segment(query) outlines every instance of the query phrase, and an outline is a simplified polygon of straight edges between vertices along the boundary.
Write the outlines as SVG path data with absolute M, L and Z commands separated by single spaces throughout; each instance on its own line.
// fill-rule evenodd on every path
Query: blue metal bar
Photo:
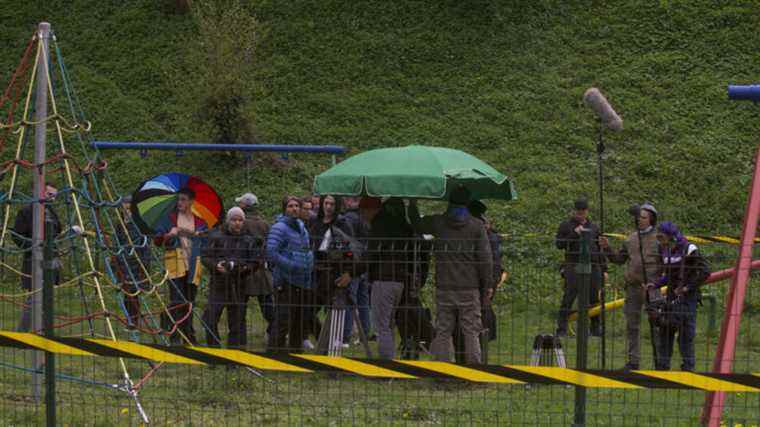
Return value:
M 728 98 L 731 100 L 748 100 L 756 102 L 760 101 L 760 85 L 728 85 Z
M 173 151 L 195 150 L 193 151 L 228 151 L 261 152 L 310 153 L 343 154 L 347 152 L 346 148 L 342 146 L 328 145 L 286 145 L 264 144 L 227 144 L 193 143 L 153 142 L 136 142 L 94 141 L 89 144 L 95 148 L 102 149 L 166 150 Z

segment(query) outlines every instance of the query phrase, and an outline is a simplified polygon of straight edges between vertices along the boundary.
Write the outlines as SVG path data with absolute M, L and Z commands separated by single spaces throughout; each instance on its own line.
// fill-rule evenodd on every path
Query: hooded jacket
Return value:
M 273 286 L 278 287 L 289 285 L 307 289 L 312 289 L 312 272 L 314 264 L 314 258 L 310 246 L 309 235 L 302 222 L 298 219 L 284 215 L 280 215 L 270 230 L 266 245 L 266 257 L 273 272 Z
M 442 214 L 420 217 L 419 212 L 415 204 L 410 205 L 409 217 L 414 230 L 421 234 L 430 234 L 436 237 L 433 247 L 436 269 L 435 280 L 436 288 L 440 290 L 469 290 L 478 289 L 482 291 L 492 286 L 493 282 L 493 260 L 489 241 L 482 223 L 470 215 L 466 208 L 462 206 L 451 205 L 446 213 Z

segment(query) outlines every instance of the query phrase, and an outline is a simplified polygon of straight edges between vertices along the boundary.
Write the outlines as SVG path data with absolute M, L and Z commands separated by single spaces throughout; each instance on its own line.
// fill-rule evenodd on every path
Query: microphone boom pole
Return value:
M 600 234 L 604 233 L 605 228 L 604 205 L 604 189 L 603 156 L 605 149 L 603 135 L 605 127 L 615 131 L 620 131 L 624 128 L 622 120 L 610 105 L 606 98 L 601 93 L 597 88 L 590 88 L 584 94 L 583 100 L 587 105 L 593 109 L 598 118 L 599 128 L 596 149 L 597 153 L 599 204 Z M 605 370 L 606 364 L 606 343 L 605 294 L 605 285 L 604 276 L 602 272 L 602 280 L 599 297 L 601 301 L 600 321 L 601 325 L 601 368 Z

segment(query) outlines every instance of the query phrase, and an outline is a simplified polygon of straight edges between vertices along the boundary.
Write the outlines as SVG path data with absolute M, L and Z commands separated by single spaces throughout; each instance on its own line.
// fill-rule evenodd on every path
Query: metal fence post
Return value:
M 591 229 L 582 229 L 580 247 L 579 261 L 576 267 L 576 281 L 578 300 L 577 343 L 576 369 L 581 370 L 586 369 L 587 365 L 588 328 L 589 322 L 588 315 L 589 291 L 591 288 L 591 274 L 592 270 L 590 253 Z M 574 426 L 584 426 L 586 419 L 586 389 L 582 386 L 575 386 L 575 407 Z
M 55 264 L 57 260 L 54 247 L 54 225 L 52 217 L 46 215 L 45 228 L 44 272 L 43 293 L 43 299 L 42 303 L 43 315 L 44 335 L 48 338 L 54 338 L 54 287 L 56 283 L 55 276 L 56 268 Z M 45 367 L 44 371 L 46 387 L 45 399 L 46 411 L 46 426 L 56 426 L 56 394 L 55 390 L 56 382 L 55 357 L 54 353 L 50 352 L 45 352 Z

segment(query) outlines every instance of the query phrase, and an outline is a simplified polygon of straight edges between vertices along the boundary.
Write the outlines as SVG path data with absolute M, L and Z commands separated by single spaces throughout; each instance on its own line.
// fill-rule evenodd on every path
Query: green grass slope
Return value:
M 509 204 L 495 203 L 491 214 L 504 231 L 550 233 L 577 194 L 596 196 L 595 117 L 582 101 L 583 92 L 590 86 L 599 86 L 626 122 L 623 133 L 605 133 L 608 229 L 626 228 L 625 206 L 645 198 L 654 201 L 669 219 L 680 222 L 690 231 L 716 230 L 735 234 L 740 227 L 756 149 L 758 110 L 753 104 L 728 102 L 725 84 L 757 82 L 760 10 L 756 1 L 732 6 L 722 2 L 626 1 L 607 2 L 523 1 L 419 1 L 396 2 L 301 1 L 259 1 L 248 7 L 259 23 L 260 45 L 245 79 L 247 112 L 255 121 L 257 141 L 276 144 L 342 144 L 356 152 L 377 147 L 425 144 L 460 148 L 481 157 L 516 180 L 520 199 Z M 197 116 L 191 77 L 181 75 L 199 34 L 191 14 L 174 14 L 166 1 L 82 1 L 33 3 L 4 2 L 0 8 L 0 74 L 6 82 L 38 20 L 51 21 L 81 102 L 94 125 L 93 138 L 109 140 L 206 141 L 209 133 Z M 173 168 L 205 176 L 229 199 L 245 189 L 261 195 L 268 213 L 275 213 L 284 191 L 308 193 L 313 175 L 330 165 L 327 157 L 293 155 L 283 170 L 261 155 L 248 171 L 240 157 L 209 153 L 177 159 L 170 153 L 156 153 L 143 160 L 134 152 L 110 152 L 111 174 L 126 193 L 145 177 Z

